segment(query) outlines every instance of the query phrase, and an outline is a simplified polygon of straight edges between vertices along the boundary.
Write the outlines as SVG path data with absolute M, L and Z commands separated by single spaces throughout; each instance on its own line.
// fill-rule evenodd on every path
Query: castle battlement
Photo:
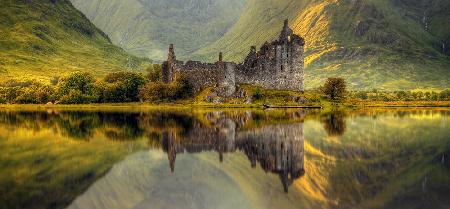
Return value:
M 177 74 L 183 74 L 194 87 L 194 91 L 199 91 L 203 88 L 208 87 L 218 87 L 225 89 L 222 96 L 230 96 L 234 93 L 236 84 L 248 84 L 260 86 L 269 89 L 285 90 L 304 91 L 304 39 L 293 32 L 286 19 L 284 23 L 283 28 L 278 39 L 270 43 L 267 42 L 261 46 L 258 52 L 254 46 L 252 46 L 248 55 L 242 63 L 222 62 L 222 53 L 219 54 L 219 60 L 215 63 L 204 63 L 197 61 L 187 61 L 186 63 L 176 60 L 173 44 L 169 48 L 168 60 L 163 63 L 163 81 L 167 83 L 172 82 L 174 78 Z

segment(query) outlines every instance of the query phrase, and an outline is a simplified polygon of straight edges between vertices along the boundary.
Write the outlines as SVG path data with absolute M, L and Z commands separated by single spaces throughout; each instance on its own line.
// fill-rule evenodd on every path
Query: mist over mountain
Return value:
M 133 54 L 157 60 L 166 60 L 168 44 L 172 43 L 176 45 L 179 57 L 184 57 L 222 37 L 234 24 L 239 18 L 244 6 L 244 0 L 129 0 L 93 0 L 89 1 L 83 0 L 71 0 L 75 6 L 85 14 L 91 21 L 108 34 L 112 41 L 117 45 L 125 49 Z

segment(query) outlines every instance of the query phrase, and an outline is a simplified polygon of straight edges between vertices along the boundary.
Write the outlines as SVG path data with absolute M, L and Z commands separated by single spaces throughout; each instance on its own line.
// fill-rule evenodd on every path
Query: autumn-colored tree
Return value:
M 334 100 L 338 100 L 342 99 L 346 96 L 347 90 L 346 83 L 344 79 L 342 78 L 328 78 L 324 86 L 323 87 L 323 93 L 327 95 L 330 99 Z

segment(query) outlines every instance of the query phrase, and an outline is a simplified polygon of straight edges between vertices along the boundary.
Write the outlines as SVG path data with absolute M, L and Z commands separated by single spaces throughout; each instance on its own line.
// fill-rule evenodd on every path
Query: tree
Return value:
M 339 100 L 345 98 L 347 92 L 346 88 L 346 83 L 344 79 L 342 78 L 328 78 L 324 86 L 323 87 L 323 93 L 327 95 L 331 100 Z

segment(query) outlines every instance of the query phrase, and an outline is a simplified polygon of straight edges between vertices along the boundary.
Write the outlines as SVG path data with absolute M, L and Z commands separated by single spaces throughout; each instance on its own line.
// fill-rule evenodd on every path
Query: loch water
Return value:
M 0 110 L 0 209 L 57 208 L 82 209 L 145 209 L 191 209 L 232 209 L 351 208 L 450 208 L 450 109 L 368 109 L 358 110 L 312 111 L 292 109 L 170 109 L 166 110 L 144 109 L 114 109 L 84 111 L 64 109 L 22 110 Z

